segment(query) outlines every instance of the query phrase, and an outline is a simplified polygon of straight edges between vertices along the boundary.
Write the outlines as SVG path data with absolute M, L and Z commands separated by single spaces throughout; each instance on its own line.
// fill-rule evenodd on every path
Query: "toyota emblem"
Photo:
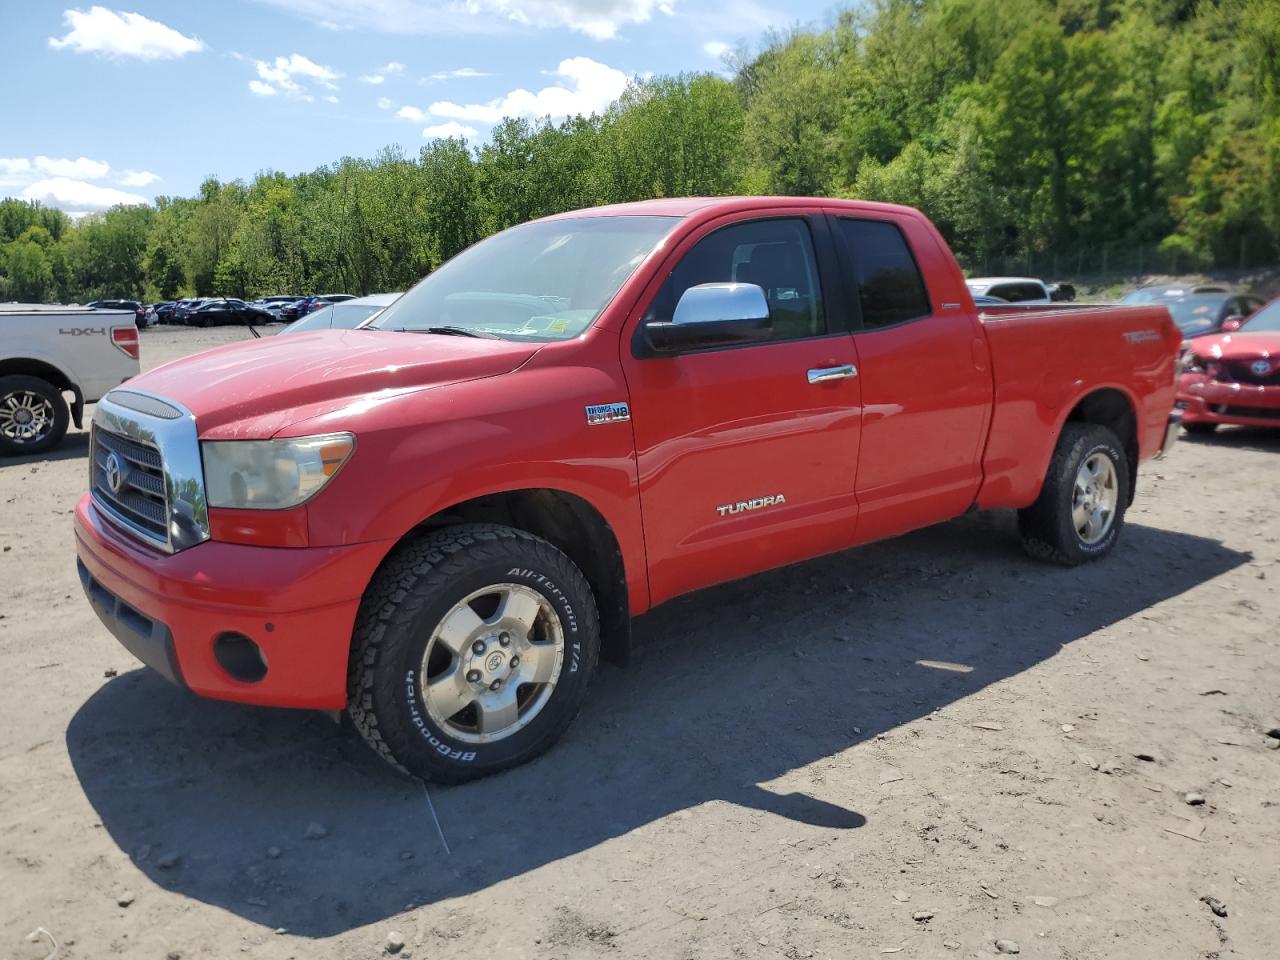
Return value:
M 111 452 L 107 458 L 105 465 L 105 474 L 107 483 L 110 490 L 117 495 L 122 493 L 127 481 L 127 471 L 117 453 Z
M 1265 376 L 1271 373 L 1271 365 L 1269 361 L 1265 359 L 1254 360 L 1250 367 L 1251 372 L 1257 376 Z

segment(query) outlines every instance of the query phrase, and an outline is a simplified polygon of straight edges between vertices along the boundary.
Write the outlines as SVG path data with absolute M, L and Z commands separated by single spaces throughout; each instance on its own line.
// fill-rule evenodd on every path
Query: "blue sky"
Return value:
M 413 152 L 431 136 L 462 134 L 481 142 L 502 115 L 553 115 L 600 110 L 637 74 L 723 69 L 722 52 L 741 43 L 755 45 L 766 30 L 826 20 L 834 0 L 218 0 L 138 0 L 122 6 L 68 6 L 66 0 L 0 0 L 0 34 L 6 38 L 0 85 L 7 95 L 0 130 L 0 195 L 19 196 L 78 214 L 162 195 L 191 195 L 204 177 L 249 178 L 262 169 L 303 172 L 347 155 L 367 156 L 392 143 Z

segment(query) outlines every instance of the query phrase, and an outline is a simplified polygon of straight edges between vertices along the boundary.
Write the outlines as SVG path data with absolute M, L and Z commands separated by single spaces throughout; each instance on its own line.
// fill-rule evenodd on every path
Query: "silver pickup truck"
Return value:
M 139 337 L 133 314 L 122 311 L 105 311 L 88 308 L 0 303 L 0 456 L 38 454 L 51 448 L 63 439 L 70 421 L 81 428 L 84 404 L 96 402 L 103 394 L 139 372 Z

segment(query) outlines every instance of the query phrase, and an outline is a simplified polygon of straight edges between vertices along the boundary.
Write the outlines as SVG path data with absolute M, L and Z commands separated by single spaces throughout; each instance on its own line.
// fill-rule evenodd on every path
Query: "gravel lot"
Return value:
M 1280 748 L 1264 731 L 1280 722 L 1280 433 L 1226 431 L 1205 441 L 1181 441 L 1171 458 L 1145 469 L 1126 535 L 1111 559 L 1073 571 L 1044 567 L 1020 556 L 1011 515 L 982 515 L 670 603 L 636 626 L 645 652 L 627 671 L 604 665 L 584 713 L 558 748 L 530 766 L 462 788 L 425 790 L 382 766 L 350 730 L 320 715 L 202 702 L 143 670 L 102 628 L 83 599 L 75 573 L 70 514 L 86 483 L 86 434 L 74 432 L 51 459 L 0 462 L 0 671 L 9 680 L 0 715 L 0 957 L 58 958 L 376 958 L 404 938 L 399 957 L 912 958 L 995 956 L 997 940 L 1031 958 L 1280 957 Z M 143 333 L 146 366 L 247 335 L 243 330 L 160 329 Z

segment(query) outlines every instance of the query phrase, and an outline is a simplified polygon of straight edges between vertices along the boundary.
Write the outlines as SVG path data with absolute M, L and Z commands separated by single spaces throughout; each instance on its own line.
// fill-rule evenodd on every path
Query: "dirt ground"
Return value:
M 424 789 L 383 766 L 350 730 L 321 715 L 203 702 L 142 669 L 95 620 L 76 581 L 70 513 L 86 484 L 86 435 L 75 432 L 51 458 L 0 464 L 0 673 L 8 680 L 0 714 L 0 958 L 66 958 L 373 958 L 386 955 L 389 933 L 403 937 L 402 958 L 924 958 L 993 956 L 1004 939 L 1032 958 L 1280 958 L 1280 753 L 1264 732 L 1280 720 L 1280 432 L 1229 431 L 1203 441 L 1183 439 L 1169 459 L 1146 467 L 1122 544 L 1108 560 L 1070 571 L 1023 559 L 1009 514 L 982 515 L 703 593 L 665 606 L 636 625 L 644 653 L 626 670 L 604 665 L 583 714 L 552 753 L 524 768 L 465 787 Z M 145 365 L 246 335 L 243 330 L 144 332 Z

